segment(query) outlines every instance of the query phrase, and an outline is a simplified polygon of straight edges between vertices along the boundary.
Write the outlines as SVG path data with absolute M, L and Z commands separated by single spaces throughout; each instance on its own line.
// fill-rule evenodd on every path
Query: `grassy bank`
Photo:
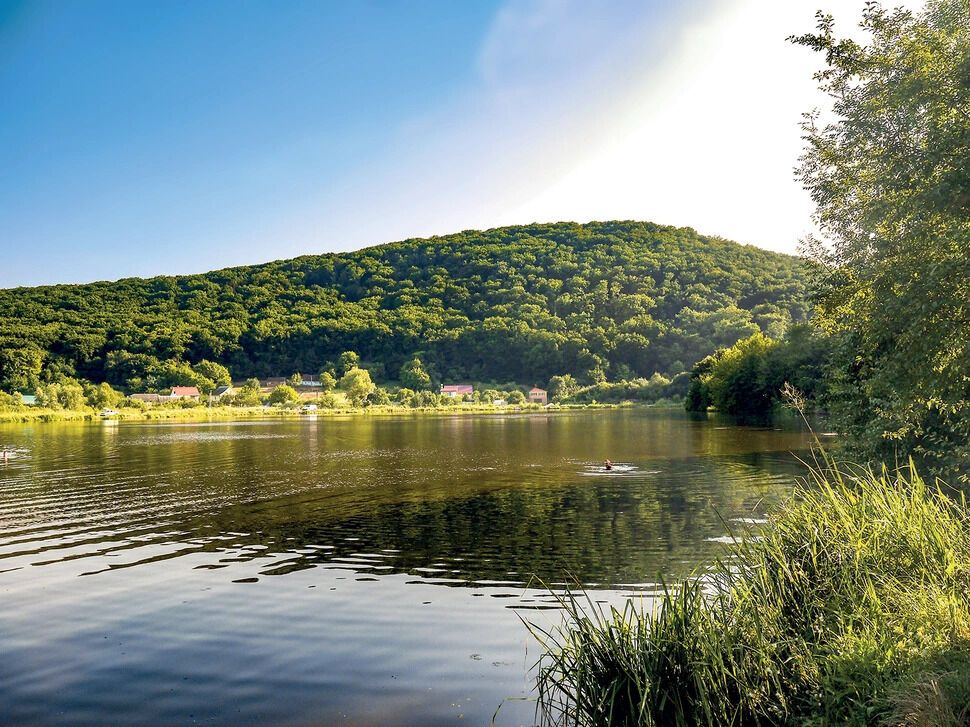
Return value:
M 925 483 L 912 468 L 895 476 L 864 471 L 846 474 L 830 469 L 803 484 L 794 500 L 771 519 L 758 536 L 737 541 L 725 558 L 699 576 L 669 591 L 651 613 L 634 608 L 604 613 L 592 604 L 566 596 L 570 624 L 547 632 L 532 627 L 545 645 L 538 684 L 540 714 L 545 724 L 608 725 L 967 725 L 970 718 L 970 524 L 965 507 Z
M 332 408 L 322 408 L 312 412 L 301 412 L 298 408 L 276 407 L 231 407 L 227 406 L 211 407 L 176 407 L 120 408 L 111 419 L 126 421 L 170 420 L 194 421 L 281 418 L 296 418 L 358 415 L 363 416 L 395 416 L 420 414 L 439 415 L 462 414 L 501 414 L 530 413 L 618 408 L 618 404 L 575 404 L 544 407 L 532 404 L 499 407 L 489 404 L 461 403 L 435 407 L 413 407 L 390 405 L 378 405 L 358 408 L 347 406 Z M 91 421 L 102 419 L 98 410 L 87 408 L 79 410 L 49 409 L 38 407 L 19 407 L 0 410 L 0 423 Z

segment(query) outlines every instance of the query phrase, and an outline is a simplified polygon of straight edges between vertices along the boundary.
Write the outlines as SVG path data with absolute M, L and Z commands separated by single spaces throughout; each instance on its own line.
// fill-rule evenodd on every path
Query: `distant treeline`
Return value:
M 320 371 L 345 351 L 357 351 L 376 381 L 396 381 L 417 354 L 433 381 L 512 381 L 543 385 L 554 376 L 570 375 L 581 386 L 664 375 L 671 379 L 714 351 L 760 331 L 775 338 L 808 315 L 803 277 L 799 259 L 698 234 L 694 231 L 638 221 L 520 226 L 393 243 L 349 253 L 312 256 L 197 275 L 1 290 L 0 295 L 0 391 L 29 391 L 42 383 L 73 376 L 130 390 L 176 384 L 203 360 L 227 367 L 234 379 Z

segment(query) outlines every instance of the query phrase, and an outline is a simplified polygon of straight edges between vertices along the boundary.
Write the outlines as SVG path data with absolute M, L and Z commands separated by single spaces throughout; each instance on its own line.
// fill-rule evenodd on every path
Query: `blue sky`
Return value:
M 688 0 L 681 2 L 548 0 L 311 2 L 74 0 L 0 4 L 0 287 L 193 272 L 469 229 L 538 221 L 634 218 L 681 225 L 788 252 L 809 227 L 809 203 L 790 176 L 798 151 L 798 115 L 817 102 L 810 77 L 816 59 L 784 42 L 786 34 L 812 29 L 816 1 Z

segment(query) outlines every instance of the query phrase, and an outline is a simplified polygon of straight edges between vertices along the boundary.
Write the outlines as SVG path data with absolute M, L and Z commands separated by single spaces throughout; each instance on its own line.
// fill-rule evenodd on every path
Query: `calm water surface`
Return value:
M 679 576 L 718 551 L 732 521 L 755 518 L 789 494 L 798 466 L 792 454 L 809 446 L 801 432 L 731 426 L 712 420 L 693 421 L 679 412 L 632 410 L 544 415 L 317 419 L 279 422 L 38 424 L 0 427 L 0 445 L 15 452 L 0 473 L 0 708 L 4 723 L 241 723 L 385 725 L 489 724 L 532 725 L 531 668 L 540 653 L 519 618 L 550 624 L 560 616 L 534 578 L 553 585 L 574 577 L 603 601 L 648 597 L 661 578 Z M 619 465 L 609 474 L 598 464 L 607 456 Z

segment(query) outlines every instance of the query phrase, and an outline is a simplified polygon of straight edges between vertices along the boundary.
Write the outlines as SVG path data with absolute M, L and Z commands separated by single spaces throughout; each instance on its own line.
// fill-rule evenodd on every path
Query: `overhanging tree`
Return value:
M 809 240 L 807 247 L 815 261 L 819 322 L 840 340 L 840 374 L 834 384 L 833 410 L 859 453 L 886 461 L 912 454 L 940 473 L 966 478 L 970 459 L 970 157 L 970 4 L 965 0 L 931 0 L 919 14 L 867 3 L 860 26 L 869 34 L 866 44 L 836 37 L 833 17 L 820 14 L 818 32 L 792 39 L 824 54 L 826 64 L 816 77 L 832 101 L 832 120 L 823 124 L 815 113 L 804 124 L 805 149 L 797 174 L 815 202 L 820 238 Z

